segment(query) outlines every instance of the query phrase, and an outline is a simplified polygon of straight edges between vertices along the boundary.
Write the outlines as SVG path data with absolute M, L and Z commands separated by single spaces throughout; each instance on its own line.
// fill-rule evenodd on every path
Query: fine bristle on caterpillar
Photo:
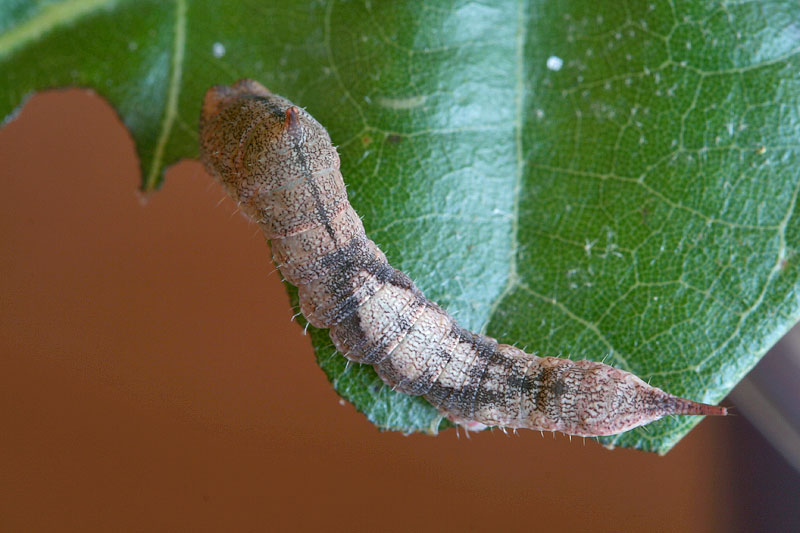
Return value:
M 249 217 L 258 223 L 272 247 L 273 257 L 285 279 L 298 287 L 301 311 L 309 322 L 318 328 L 328 328 L 335 347 L 351 361 L 372 365 L 386 384 L 403 393 L 423 396 L 447 418 L 472 430 L 491 426 L 565 432 L 577 436 L 600 436 L 622 432 L 669 415 L 726 415 L 727 409 L 676 397 L 651 386 L 634 375 L 602 363 L 536 356 L 460 327 L 448 313 L 426 298 L 408 276 L 390 266 L 381 250 L 366 235 L 361 220 L 348 201 L 337 152 L 323 126 L 302 109 L 250 79 L 232 85 L 211 87 L 204 98 L 201 122 L 201 157 L 205 166 Z

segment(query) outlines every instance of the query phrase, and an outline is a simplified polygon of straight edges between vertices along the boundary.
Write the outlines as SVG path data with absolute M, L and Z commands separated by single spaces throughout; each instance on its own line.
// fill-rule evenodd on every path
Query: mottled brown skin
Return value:
M 287 280 L 298 287 L 301 309 L 310 324 L 327 329 L 337 349 L 352 361 L 373 365 L 385 383 L 403 393 L 424 396 L 448 418 L 470 429 L 492 426 L 553 431 L 582 436 L 615 434 L 672 414 L 725 415 L 725 408 L 701 404 L 676 397 L 650 386 L 632 374 L 601 363 L 535 356 L 462 328 L 443 310 L 424 296 L 407 275 L 391 267 L 379 249 L 366 235 L 360 219 L 348 202 L 337 153 L 325 129 L 305 111 L 253 81 L 243 80 L 232 86 L 215 86 L 206 93 L 201 120 L 201 158 L 209 172 L 219 180 L 245 213 L 259 224 L 272 246 L 274 260 Z

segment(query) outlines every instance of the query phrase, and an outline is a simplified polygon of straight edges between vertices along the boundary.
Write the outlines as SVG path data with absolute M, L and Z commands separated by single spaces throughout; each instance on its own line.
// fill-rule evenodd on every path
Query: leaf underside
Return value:
M 543 355 L 602 360 L 632 372 L 671 393 L 706 402 L 718 403 L 798 317 L 799 227 L 796 211 L 800 62 L 800 5 L 784 1 L 740 3 L 653 0 L 649 2 L 440 2 L 209 2 L 185 0 L 166 2 L 79 0 L 37 3 L 0 0 L 0 115 L 9 120 L 32 91 L 65 86 L 91 87 L 110 101 L 132 134 L 140 156 L 144 190 L 156 189 L 167 164 L 197 155 L 197 122 L 202 95 L 208 86 L 250 77 L 308 109 L 329 131 L 339 148 L 351 202 L 394 266 L 407 272 L 430 298 L 449 310 L 463 325 Z M 384 387 L 370 366 L 346 367 L 324 331 L 311 330 L 318 361 L 338 390 L 380 428 L 428 432 L 439 426 L 439 414 L 422 399 L 403 396 Z M 602 441 L 609 444 L 666 453 L 699 419 L 674 417 Z

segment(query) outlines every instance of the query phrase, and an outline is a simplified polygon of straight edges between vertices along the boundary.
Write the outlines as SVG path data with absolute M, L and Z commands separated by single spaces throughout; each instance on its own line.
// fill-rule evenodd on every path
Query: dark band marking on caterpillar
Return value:
M 326 130 L 306 112 L 254 81 L 242 80 L 231 87 L 215 86 L 206 93 L 201 120 L 201 155 L 203 163 L 247 215 L 257 222 L 271 242 L 274 259 L 286 279 L 298 287 L 301 311 L 313 326 L 329 329 L 334 346 L 351 361 L 373 365 L 384 382 L 402 393 L 425 396 L 447 418 L 470 429 L 492 426 L 557 431 L 580 436 L 598 436 L 618 433 L 672 414 L 701 415 L 726 415 L 727 409 L 679 398 L 649 385 L 632 374 L 601 363 L 535 356 L 460 327 L 449 314 L 425 297 L 408 276 L 390 266 L 381 250 L 366 236 L 362 222 L 348 202 L 337 153 Z

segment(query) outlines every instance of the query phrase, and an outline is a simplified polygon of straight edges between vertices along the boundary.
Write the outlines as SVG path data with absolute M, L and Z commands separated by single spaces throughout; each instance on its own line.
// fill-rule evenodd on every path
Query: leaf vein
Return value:
M 178 101 L 180 90 L 185 52 L 187 8 L 186 0 L 176 0 L 175 35 L 173 45 L 170 80 L 167 91 L 167 99 L 160 131 L 150 168 L 144 184 L 144 191 L 151 191 L 157 186 L 162 169 L 165 148 L 178 115 Z

